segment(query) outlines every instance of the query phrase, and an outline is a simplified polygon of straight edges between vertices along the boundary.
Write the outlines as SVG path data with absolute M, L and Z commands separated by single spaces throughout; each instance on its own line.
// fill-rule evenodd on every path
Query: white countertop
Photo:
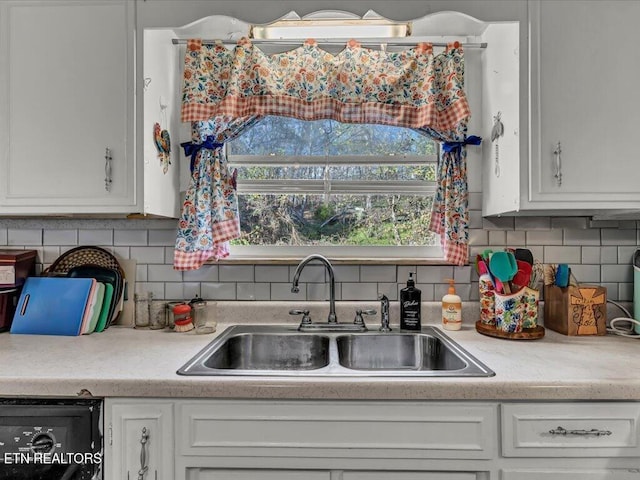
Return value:
M 175 372 L 229 324 L 218 323 L 218 333 L 211 335 L 142 330 L 125 327 L 112 327 L 102 333 L 79 337 L 65 337 L 0 334 L 0 396 L 77 396 L 83 389 L 98 397 L 282 398 L 295 399 L 448 399 L 596 400 L 640 400 L 640 371 L 634 359 L 640 358 L 640 341 L 621 337 L 569 337 L 547 330 L 545 338 L 532 341 L 517 341 L 492 338 L 478 334 L 472 325 L 464 325 L 462 331 L 445 333 L 497 374 L 493 377 L 457 378 L 369 378 L 341 377 L 337 378 L 215 377 L 184 377 Z

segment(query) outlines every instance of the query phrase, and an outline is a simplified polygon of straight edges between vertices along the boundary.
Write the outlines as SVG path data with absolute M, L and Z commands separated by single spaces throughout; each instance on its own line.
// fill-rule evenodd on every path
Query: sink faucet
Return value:
M 293 293 L 298 293 L 299 289 L 298 284 L 300 275 L 305 266 L 311 261 L 316 260 L 323 264 L 328 272 L 330 283 L 330 311 L 328 317 L 328 323 L 337 323 L 337 319 L 335 307 L 335 277 L 333 267 L 327 258 L 319 254 L 312 254 L 303 259 L 298 265 L 294 274 L 291 291 Z

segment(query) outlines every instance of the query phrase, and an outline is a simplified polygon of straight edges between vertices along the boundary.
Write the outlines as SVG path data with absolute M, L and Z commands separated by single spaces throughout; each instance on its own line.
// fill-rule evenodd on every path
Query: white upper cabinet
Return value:
M 599 2 L 566 0 L 553 2 L 530 0 L 528 4 L 529 28 L 529 58 L 523 56 L 520 83 L 523 95 L 530 91 L 528 108 L 529 114 L 521 116 L 521 130 L 528 128 L 529 135 L 522 136 L 519 162 L 502 162 L 505 186 L 496 189 L 491 169 L 492 159 L 486 151 L 483 185 L 485 215 L 508 213 L 609 215 L 628 210 L 640 210 L 640 173 L 636 167 L 640 158 L 636 144 L 637 128 L 640 123 L 640 92 L 635 85 L 640 69 L 640 56 L 634 54 L 637 20 L 640 16 L 640 2 L 615 1 Z M 521 38 L 526 39 L 527 29 L 521 26 Z M 511 133 L 505 122 L 505 137 Z
M 0 215 L 106 214 L 152 213 L 174 217 L 177 207 L 156 209 L 143 199 L 143 162 L 137 162 L 135 115 L 135 2 L 126 0 L 38 0 L 34 1 L 0 0 L 0 172 Z M 153 139 L 153 130 L 137 133 Z M 157 181 L 149 189 L 162 187 L 162 181 Z M 168 177 L 164 182 L 172 185 Z

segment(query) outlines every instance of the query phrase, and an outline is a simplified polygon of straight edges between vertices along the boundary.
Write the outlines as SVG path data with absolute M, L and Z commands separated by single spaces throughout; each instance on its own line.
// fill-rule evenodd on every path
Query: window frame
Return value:
M 296 262 L 304 256 L 316 253 L 324 255 L 339 263 L 362 263 L 427 264 L 446 264 L 442 247 L 439 243 L 432 246 L 316 246 L 232 245 L 230 256 L 224 260 L 239 263 L 255 263 L 256 261 L 274 263 L 287 263 Z M 437 187 L 436 181 L 403 180 L 391 181 L 375 181 L 313 180 L 304 181 L 309 188 L 301 191 L 299 180 L 246 180 L 238 177 L 236 189 L 239 196 L 246 193 L 287 194 L 386 194 L 398 192 L 401 186 L 404 193 L 409 189 L 409 194 L 418 195 L 434 195 Z M 436 154 L 414 155 L 396 154 L 375 156 L 371 155 L 309 156 L 257 155 L 234 155 L 229 152 L 229 145 L 225 144 L 225 155 L 230 168 L 250 166 L 271 166 L 312 165 L 326 164 L 331 165 L 419 165 L 432 164 L 436 166 L 440 152 L 440 143 L 435 141 Z

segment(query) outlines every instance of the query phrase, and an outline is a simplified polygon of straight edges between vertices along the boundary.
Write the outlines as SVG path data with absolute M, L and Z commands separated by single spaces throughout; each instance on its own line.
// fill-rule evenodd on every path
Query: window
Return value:
M 284 117 L 267 117 L 228 145 L 229 164 L 238 169 L 239 206 L 242 236 L 233 242 L 233 257 L 256 256 L 283 257 L 321 252 L 332 257 L 360 258 L 441 257 L 442 253 L 436 236 L 428 230 L 434 191 L 437 144 L 427 137 L 410 129 L 380 125 L 344 124 L 330 120 L 308 122 Z

